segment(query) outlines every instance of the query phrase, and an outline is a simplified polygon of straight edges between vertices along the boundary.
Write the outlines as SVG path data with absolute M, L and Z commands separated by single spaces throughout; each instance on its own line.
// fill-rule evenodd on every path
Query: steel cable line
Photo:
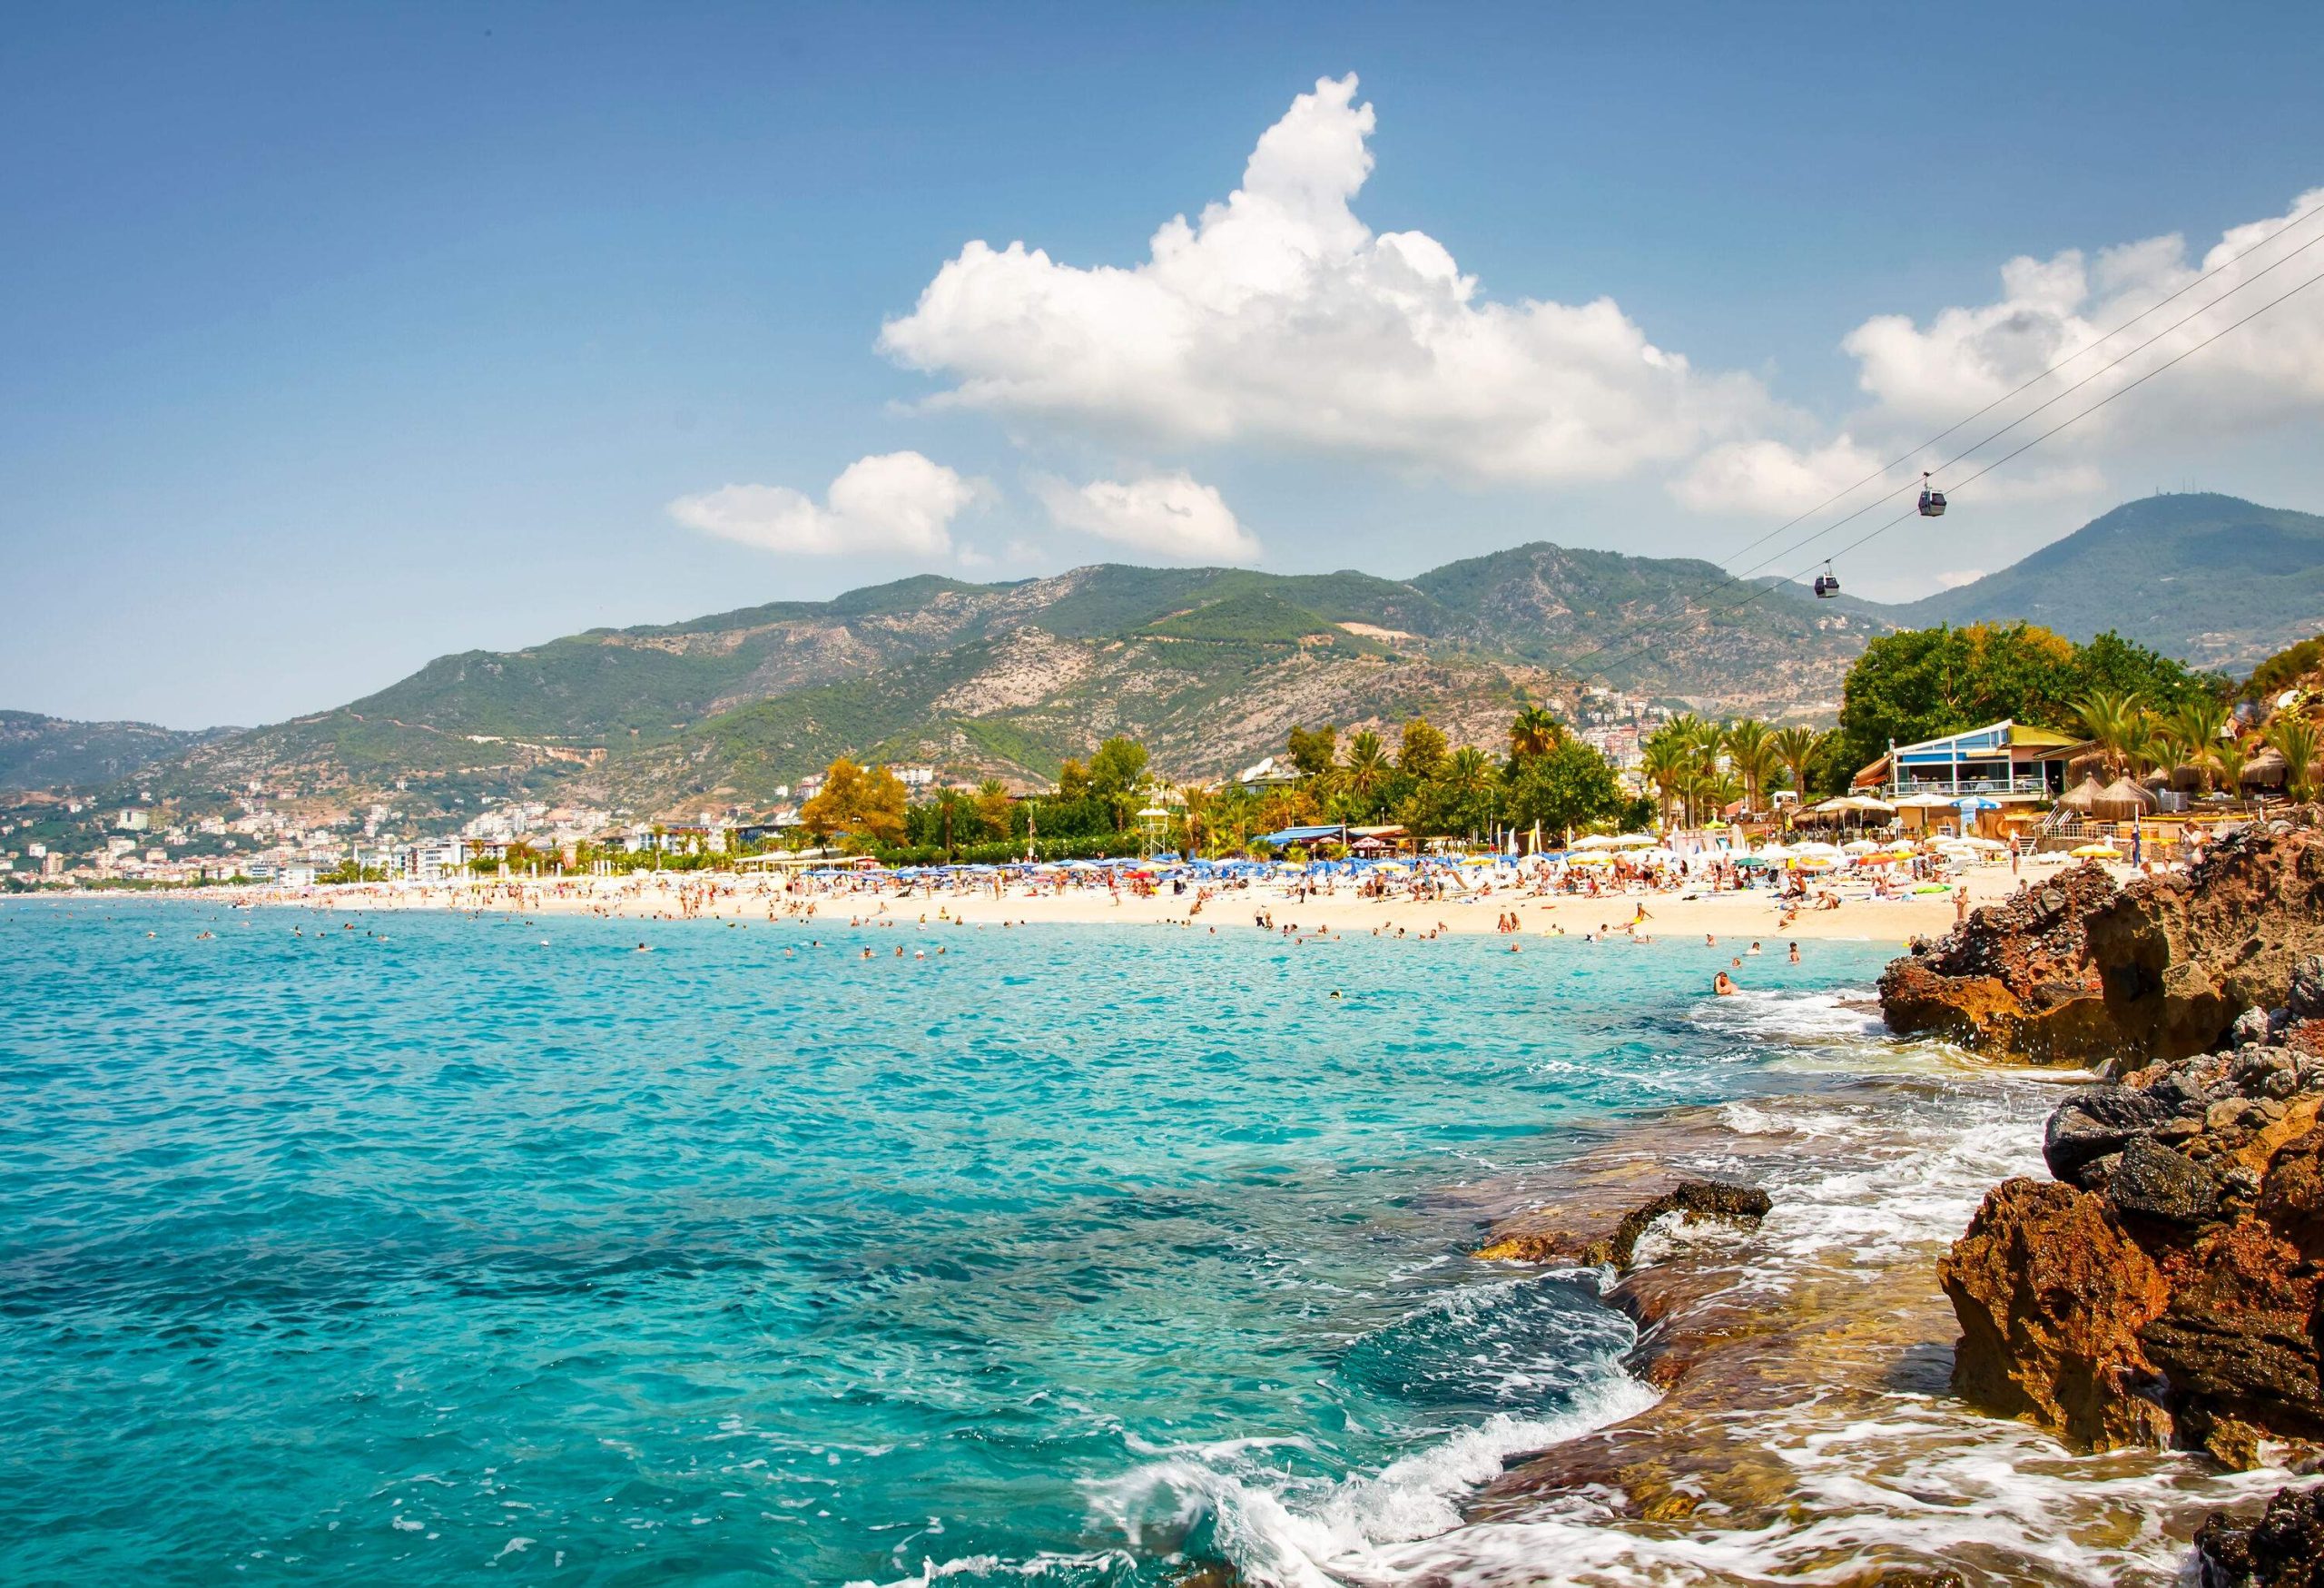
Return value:
M 1935 474 L 1958 465 L 1986 445 L 2004 435 L 2069 395 L 2118 368 L 2123 363 L 2154 345 L 2158 341 L 2188 324 L 2193 320 L 2211 312 L 2234 295 L 2262 279 L 2265 275 L 2320 243 L 2324 243 L 2324 232 L 2269 264 L 2206 303 L 2184 315 L 2150 336 L 2143 341 L 2129 349 L 2072 384 L 2064 388 L 2005 424 L 1987 434 L 1929 472 Z M 1883 502 L 1914 488 L 1914 482 L 1908 480 L 1900 486 L 1872 498 L 1845 516 L 1811 532 L 1801 539 L 1766 557 L 1742 571 L 1729 575 L 1726 579 L 1712 587 L 1707 595 L 1715 596 L 1738 585 L 1752 582 L 1752 577 L 1760 570 L 1787 557 L 1872 510 Z M 1565 670 L 1573 671 L 1582 664 L 1590 661 L 1613 648 L 1616 642 L 1610 642 L 1581 653 L 1563 664 Z M 2013 392 L 1978 410 L 1979 414 L 1989 411 L 1993 407 L 2023 390 L 2034 382 L 2029 381 Z M 1978 416 L 1973 414 L 1940 434 L 1939 439 L 1944 435 L 1950 435 Z M 1683 618 L 1665 619 L 1658 627 L 1670 627 L 1684 620 Z M 2071 358 L 2034 379 L 2037 380 L 2063 367 L 2063 363 L 2071 362 Z M 1821 508 L 1819 508 L 1791 521 L 1795 525 Z M 1753 547 L 1765 542 L 1777 530 L 1751 543 Z M 2258 313 L 2283 300 L 2280 298 L 2272 301 Z M 2123 387 L 2122 390 L 2127 390 L 2140 382 L 2132 381 Z M 2323 203 L 2305 213 L 2315 213 L 2317 209 L 2324 209 Z M 1784 583 L 1793 582 L 1795 577 L 1780 581 Z M 2170 367 L 2166 364 L 2158 366 L 2158 370 Z M 1829 505 L 1829 500 L 1837 500 L 1837 497 L 1828 499 L 1825 505 Z M 1882 526 L 1884 529 L 1894 526 L 1890 524 Z M 1848 491 L 1844 491 L 1838 494 L 1844 497 Z M 1845 547 L 1843 551 L 1833 556 L 1844 555 Z M 2280 232 L 2270 236 L 2281 235 Z M 1917 447 L 1914 452 L 1923 449 Z M 2244 323 L 2239 320 L 2235 324 Z M 1859 480 L 1858 487 L 1865 482 Z M 1887 472 L 1885 468 L 1880 473 Z M 1849 491 L 1857 488 L 1850 487 Z M 2140 377 L 2141 381 L 2147 377 Z M 2245 250 L 2246 254 L 2252 251 Z M 2198 342 L 2197 346 L 2206 345 Z M 1878 478 L 1877 475 L 1866 478 Z M 2231 324 L 2228 329 L 2234 329 Z
M 2324 211 L 2323 201 L 2290 218 L 2280 227 L 2196 277 L 2173 291 L 1947 428 L 1827 498 L 1737 549 L 1723 560 L 1729 561 L 1793 528 L 1892 470 L 2089 353 L 2096 350 L 2122 332 L 2273 242 L 2289 235 L 2298 225 Z M 2211 301 L 2213 306 L 2249 283 L 2249 279 Z
M 2292 297 L 2324 280 L 2320 271 L 2208 336 L 1998 459 L 1991 461 L 1949 489 L 1955 492 L 2095 412 Z M 1776 591 L 1797 584 L 1802 571 L 1777 577 L 1758 586 L 1750 594 L 1723 607 L 1710 609 L 1705 616 L 1712 619 L 1738 611 Z M 1832 554 L 1833 557 L 1843 557 L 1901 524 L 1918 517 L 1917 508 L 1887 520 Z M 1630 651 L 1599 670 L 1604 673 L 1643 656 L 1656 647 L 1650 645 Z
M 2075 391 L 2111 372 L 2121 365 L 2196 319 L 2209 313 L 2244 286 L 2258 281 L 2264 274 L 2287 262 L 2309 248 L 2324 242 L 2324 232 L 2316 238 L 2251 276 L 2248 281 L 2200 308 L 2191 311 L 2150 336 L 2147 340 L 2041 402 L 2016 418 L 1984 436 L 1932 469 L 1931 474 L 1940 473 L 1962 463 L 1985 446 L 2014 429 Z M 1748 578 L 1749 575 L 1800 551 L 1871 509 L 1881 502 L 1913 488 L 1912 482 L 1908 482 L 1873 499 L 1848 515 L 1811 533 L 1778 552 L 1773 554 L 1736 577 Z M 2120 390 L 2125 391 L 2177 360 L 2173 359 L 2159 366 L 2147 375 L 2127 383 Z M 2264 312 L 2265 309 L 2283 301 L 2280 296 L 2253 313 Z M 2224 330 L 2234 329 L 2232 324 L 2220 333 L 2224 335 Z M 2086 411 L 2095 411 L 2094 408 Z

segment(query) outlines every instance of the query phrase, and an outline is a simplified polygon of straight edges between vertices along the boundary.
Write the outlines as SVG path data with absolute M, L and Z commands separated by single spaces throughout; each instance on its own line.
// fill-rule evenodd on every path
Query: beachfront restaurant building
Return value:
M 2068 762 L 2087 750 L 2088 742 L 2068 735 L 2005 720 L 1960 733 L 1907 745 L 1892 745 L 1887 754 L 1856 774 L 1855 788 L 1892 802 L 1982 797 L 2001 805 L 2049 804 L 2064 792 Z

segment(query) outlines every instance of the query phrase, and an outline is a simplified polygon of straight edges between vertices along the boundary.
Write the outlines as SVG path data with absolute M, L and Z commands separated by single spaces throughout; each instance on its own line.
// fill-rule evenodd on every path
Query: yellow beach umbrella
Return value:
M 2074 848 L 2070 853 L 2074 858 L 2119 860 L 2122 857 L 2121 852 L 2109 843 L 2093 843 Z
M 1571 853 L 1567 857 L 1568 866 L 1590 866 L 1610 865 L 1614 863 L 1614 856 L 1603 851 Z

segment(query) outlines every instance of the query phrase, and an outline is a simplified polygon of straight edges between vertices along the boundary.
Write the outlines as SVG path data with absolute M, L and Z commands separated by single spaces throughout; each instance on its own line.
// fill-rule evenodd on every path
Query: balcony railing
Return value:
M 2044 779 L 2037 774 L 2000 778 L 1964 776 L 1956 783 L 1949 777 L 1892 779 L 1886 796 L 1891 799 L 1921 794 L 1954 795 L 2009 794 L 2042 797 L 2052 792 Z

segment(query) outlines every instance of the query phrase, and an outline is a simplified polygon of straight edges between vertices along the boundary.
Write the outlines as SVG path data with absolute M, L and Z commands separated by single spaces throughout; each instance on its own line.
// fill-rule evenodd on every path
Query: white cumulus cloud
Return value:
M 1749 429 L 1770 406 L 1758 382 L 1741 374 L 1703 374 L 1657 345 L 1608 297 L 1582 304 L 1486 299 L 1441 242 L 1418 232 L 1374 234 L 1351 207 L 1374 163 L 1367 142 L 1376 121 L 1352 75 L 1321 81 L 1258 139 L 1238 189 L 1190 222 L 1181 215 L 1158 228 L 1146 261 L 1130 266 L 1063 264 L 1038 248 L 970 242 L 926 286 L 913 310 L 884 326 L 880 346 L 892 360 L 952 382 L 932 403 L 1058 421 L 1173 442 L 1274 441 L 1348 452 L 1476 479 L 1541 482 L 1615 478 L 1648 463 L 1683 459 L 1706 444 Z
M 1712 446 L 1670 484 L 1681 503 L 1707 511 L 1731 506 L 1769 515 L 1799 512 L 1963 417 L 1997 404 L 1890 478 L 1968 455 L 1937 483 L 1955 482 L 2087 409 L 2090 413 L 1974 488 L 1980 501 L 2035 500 L 2103 491 L 2108 469 L 2268 427 L 2324 417 L 2324 284 L 2266 307 L 2324 270 L 2324 215 L 2301 218 L 2324 201 L 2319 188 L 2299 195 L 2283 213 L 2231 227 L 2197 260 L 2178 234 L 2003 263 L 1998 295 L 1985 303 L 1945 307 L 1920 319 L 1896 312 L 1869 318 L 1843 339 L 1866 400 L 1829 440 L 1801 445 L 1765 439 Z M 2022 417 L 2024 421 L 1974 452 L 1973 446 Z M 2265 309 L 2250 324 L 2231 330 L 2238 320 Z
M 950 524 L 958 515 L 986 494 L 989 487 L 911 450 L 860 458 L 832 481 L 822 504 L 789 487 L 743 484 L 678 498 L 666 509 L 676 523 L 704 533 L 780 552 L 818 557 L 894 552 L 940 557 L 951 551 Z
M 1058 527 L 1126 545 L 1142 552 L 1180 561 L 1239 564 L 1256 561 L 1262 551 L 1259 543 L 1241 524 L 1217 491 L 1181 472 L 1144 477 L 1125 482 L 1098 480 L 1078 487 L 1049 476 L 1034 480 L 1034 489 Z

